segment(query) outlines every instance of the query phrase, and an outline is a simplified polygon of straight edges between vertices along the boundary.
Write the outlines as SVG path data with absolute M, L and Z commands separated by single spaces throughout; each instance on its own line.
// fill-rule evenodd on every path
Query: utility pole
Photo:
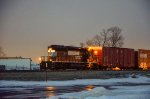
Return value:
M 46 66 L 45 68 L 46 74 L 46 82 L 47 82 L 47 61 L 45 66 Z
M 31 61 L 32 61 L 30 57 L 30 72 L 31 70 Z

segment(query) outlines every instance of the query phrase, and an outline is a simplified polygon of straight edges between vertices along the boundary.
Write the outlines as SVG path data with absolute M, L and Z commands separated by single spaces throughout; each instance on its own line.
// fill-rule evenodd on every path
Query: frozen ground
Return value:
M 137 78 L 130 78 L 132 77 L 126 78 L 122 78 L 102 79 L 85 79 L 81 80 L 75 79 L 77 80 L 59 81 L 46 81 L 48 82 L 42 81 L 9 81 L 1 80 L 0 83 L 0 97 L 1 99 L 6 98 L 12 99 L 13 98 L 39 98 L 58 99 L 150 99 L 150 78 L 142 76 L 138 76 Z
M 72 93 L 67 93 L 63 95 L 55 96 L 48 99 L 61 99 L 59 98 L 66 99 L 150 99 L 150 85 L 146 86 L 113 86 L 109 88 L 113 88 L 111 89 L 107 89 L 103 87 L 97 87 L 89 91 L 76 92 Z

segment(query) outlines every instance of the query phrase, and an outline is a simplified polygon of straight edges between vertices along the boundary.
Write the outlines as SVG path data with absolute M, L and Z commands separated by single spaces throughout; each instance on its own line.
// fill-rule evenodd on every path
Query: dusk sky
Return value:
M 40 56 L 47 55 L 47 46 L 52 44 L 69 45 L 79 46 L 81 42 L 85 42 L 97 34 L 103 30 L 101 29 L 106 29 L 113 26 L 119 26 L 122 30 L 122 34 L 125 38 L 124 43 L 125 43 L 123 47 L 138 49 L 139 48 L 150 49 L 150 0 L 0 0 L 0 45 L 3 49 L 7 56 L 14 57 L 18 56 L 27 57 L 31 57 L 33 61 L 38 62 L 38 57 Z

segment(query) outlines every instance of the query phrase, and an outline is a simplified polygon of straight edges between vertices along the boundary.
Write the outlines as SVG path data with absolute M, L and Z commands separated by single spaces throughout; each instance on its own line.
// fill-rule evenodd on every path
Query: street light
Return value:
M 39 61 L 40 63 L 42 59 L 41 58 L 40 56 L 38 60 L 39 60 Z

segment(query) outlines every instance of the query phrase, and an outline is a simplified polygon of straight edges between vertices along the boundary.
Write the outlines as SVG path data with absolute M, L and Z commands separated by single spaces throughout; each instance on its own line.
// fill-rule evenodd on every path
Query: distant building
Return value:
M 31 66 L 31 60 L 32 62 L 31 58 L 27 58 L 17 57 L 0 57 L 0 67 L 2 67 L 6 70 L 31 70 L 32 69 Z
M 31 70 L 40 70 L 40 65 L 35 63 L 31 63 Z

